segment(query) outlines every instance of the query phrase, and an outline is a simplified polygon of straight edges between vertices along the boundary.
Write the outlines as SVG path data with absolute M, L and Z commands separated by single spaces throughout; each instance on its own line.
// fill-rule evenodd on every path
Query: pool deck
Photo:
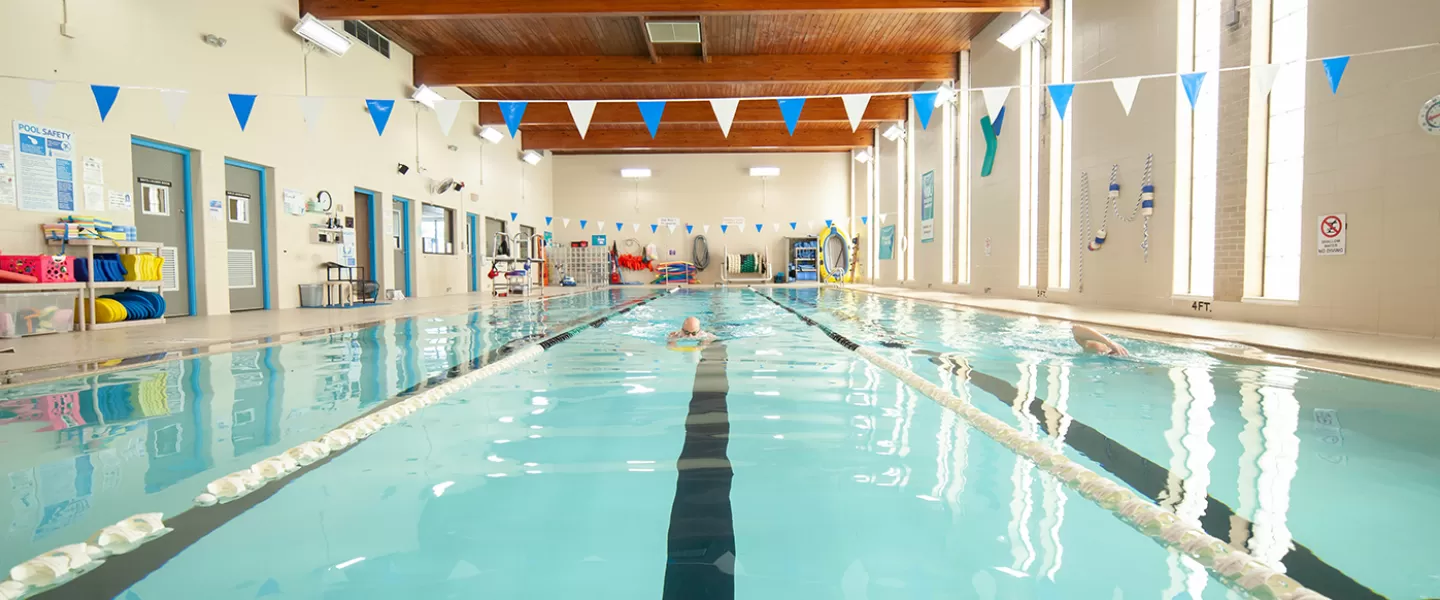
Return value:
M 592 291 L 596 289 L 551 287 L 542 294 L 523 297 L 496 298 L 480 293 L 408 299 L 387 304 L 340 309 L 317 309 L 299 308 L 167 319 L 164 324 L 0 340 L 0 348 L 12 348 L 13 352 L 0 354 L 0 386 L 32 383 L 184 356 L 188 357 L 298 340 L 310 336 L 328 334 L 405 317 L 464 313 L 480 307 L 553 298 Z
M 1126 333 L 1138 332 L 1172 341 L 1179 337 L 1239 344 L 1253 349 L 1216 346 L 1205 349 L 1226 358 L 1288 365 L 1413 386 L 1440 389 L 1440 340 L 1434 339 L 1317 330 L 1275 325 L 1217 320 L 1023 300 L 973 296 L 964 294 L 897 287 L 855 285 L 847 287 L 886 296 L 917 300 L 938 304 L 1074 322 Z

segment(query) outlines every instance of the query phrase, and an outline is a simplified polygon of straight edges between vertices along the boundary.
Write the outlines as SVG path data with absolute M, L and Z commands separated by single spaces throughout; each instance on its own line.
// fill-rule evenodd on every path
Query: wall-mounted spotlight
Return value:
M 533 150 L 526 150 L 520 155 L 521 160 L 533 166 L 538 164 L 543 160 L 544 156 L 541 152 Z
M 457 192 L 462 192 L 466 185 L 463 181 L 457 181 L 454 185 L 453 190 Z
M 1021 17 L 1010 29 L 1000 36 L 997 41 L 1011 50 L 1017 50 L 1020 46 L 1037 38 L 1051 25 L 1052 20 L 1033 9 L 1024 13 Z
M 436 102 L 443 100 L 445 98 L 426 85 L 422 84 L 414 91 L 411 97 L 414 100 L 434 110 Z
M 316 46 L 338 56 L 342 56 L 349 50 L 353 43 L 350 38 L 307 13 L 293 29 L 295 33 Z
M 620 171 L 622 178 L 632 179 L 647 178 L 651 177 L 651 170 L 648 168 L 624 168 Z
M 749 169 L 749 175 L 753 177 L 775 177 L 780 175 L 780 167 L 753 167 Z
M 954 100 L 956 96 L 956 90 L 950 82 L 943 82 L 936 91 L 936 97 L 933 105 L 937 108 L 945 106 Z
M 504 133 L 493 127 L 485 126 L 478 133 L 479 137 L 492 144 L 498 144 L 505 139 Z
M 202 36 L 202 41 L 207 44 L 217 48 L 224 48 L 228 42 L 225 38 L 217 36 L 213 34 L 206 34 Z
M 899 123 L 893 123 L 881 135 L 888 140 L 894 142 L 898 141 L 904 138 L 906 134 L 903 126 Z
M 404 164 L 397 164 L 397 173 L 401 175 L 405 175 L 410 171 L 410 167 Z
M 864 149 L 859 149 L 852 152 L 854 160 L 863 164 L 867 164 L 873 160 L 873 152 L 868 148 L 862 148 Z

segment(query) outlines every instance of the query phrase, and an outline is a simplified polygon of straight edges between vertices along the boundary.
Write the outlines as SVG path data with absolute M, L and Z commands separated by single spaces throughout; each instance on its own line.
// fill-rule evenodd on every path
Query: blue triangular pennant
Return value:
M 726 224 L 722 224 L 721 227 L 722 233 L 726 233 L 728 230 L 728 225 Z
M 757 233 L 762 231 L 763 227 L 763 224 L 758 223 L 755 225 Z
M 657 135 L 659 125 L 662 118 L 666 103 L 665 101 L 644 101 L 636 103 L 641 113 L 652 139 Z
M 1059 117 L 1062 121 L 1066 118 L 1068 107 L 1074 91 L 1075 84 L 1070 83 L 1064 84 L 1052 84 L 1048 86 L 1050 96 L 1055 105 Z
M 518 133 L 518 128 L 523 118 L 528 102 L 499 102 L 497 103 L 509 131 L 511 138 L 515 138 Z
M 862 221 L 862 225 L 868 225 L 868 216 L 862 216 L 861 219 Z
M 512 212 L 511 214 L 510 212 L 511 220 L 513 221 L 517 220 L 518 216 L 518 212 Z
M 793 232 L 797 227 L 797 222 L 790 222 L 789 225 Z
M 798 98 L 785 98 L 777 99 L 781 113 L 790 135 L 794 134 L 805 103 L 805 98 L 802 97 Z
M 587 220 L 581 220 L 579 222 L 582 230 L 586 228 Z
M 96 102 L 102 121 L 105 121 L 118 96 L 119 87 L 113 86 L 91 85 L 92 93 Z
M 546 227 L 550 226 L 553 220 L 553 217 L 549 216 L 545 216 Z
M 658 230 L 659 225 L 657 224 L 652 224 L 650 225 L 652 232 L 652 233 L 656 233 Z
M 393 111 L 395 100 L 385 100 L 367 99 L 366 104 L 368 111 L 377 130 L 377 134 L 382 136 Z
M 1336 94 L 1351 56 L 1341 56 L 1323 59 L 1322 64 L 1332 89 L 1332 94 Z
M 1193 111 L 1198 100 L 1198 96 L 1203 85 L 1206 74 L 1205 72 L 1194 72 L 1180 75 L 1181 81 Z
M 623 230 L 623 223 L 619 222 L 615 223 L 617 229 L 617 233 Z
M 929 92 L 911 94 L 915 105 L 916 114 L 923 129 L 928 129 L 928 123 L 935 107 L 935 102 L 938 95 L 938 91 L 933 91 Z
M 826 227 L 832 227 L 833 220 L 828 219 L 826 220 L 825 221 Z
M 257 96 L 252 94 L 232 94 L 228 95 L 234 113 L 242 131 L 244 131 L 250 118 Z
M 689 234 L 693 233 L 694 226 L 690 224 L 687 224 L 686 227 L 687 234 Z

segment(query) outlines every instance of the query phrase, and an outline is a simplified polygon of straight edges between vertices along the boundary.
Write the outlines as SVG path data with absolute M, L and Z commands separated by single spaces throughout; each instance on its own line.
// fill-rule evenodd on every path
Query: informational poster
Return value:
M 104 167 L 103 160 L 97 157 L 84 157 L 83 164 L 84 171 L 83 172 L 84 182 L 90 184 L 104 184 Z
M 8 144 L 0 144 L 0 175 L 7 174 L 14 175 L 14 161 L 13 146 Z
M 282 193 L 283 199 L 283 205 L 286 212 L 292 215 L 302 215 L 305 211 L 305 201 L 301 191 L 292 189 L 284 189 Z
M 102 212 L 107 209 L 104 186 L 87 182 L 84 186 L 84 204 L 86 212 Z
M 109 206 L 112 211 L 122 211 L 127 212 L 133 210 L 133 198 L 131 192 L 126 192 L 114 190 L 110 190 L 108 193 Z
M 657 225 L 668 227 L 678 227 L 681 223 L 679 218 L 671 217 L 660 217 L 657 221 Z
M 879 258 L 882 260 L 893 260 L 896 230 L 896 226 L 892 225 L 883 226 L 880 233 L 879 248 Z
M 16 177 L 11 174 L 0 174 L 0 206 L 14 206 L 16 203 Z
M 1318 249 L 1318 254 L 1322 256 L 1342 255 L 1346 254 L 1346 241 L 1348 225 L 1346 213 L 1335 213 L 1321 216 L 1319 220 L 1319 229 L 1317 237 Z
M 341 241 L 337 249 L 337 263 L 347 267 L 356 267 L 358 264 L 356 244 L 356 233 L 352 230 L 344 230 L 341 235 Z
M 731 227 L 744 228 L 746 221 L 744 217 L 722 217 L 722 224 Z
M 224 204 L 221 200 L 212 198 L 207 201 L 208 211 L 209 217 L 213 220 L 223 220 L 224 214 Z
M 19 209 L 23 210 L 53 212 L 75 210 L 74 135 L 70 132 L 19 121 L 14 121 L 17 152 L 15 169 Z
M 608 246 L 608 241 L 606 235 L 592 235 L 591 246 L 599 247 Z
M 920 210 L 921 218 L 921 243 L 929 243 L 934 241 L 934 229 L 935 173 L 932 169 L 921 176 L 921 188 L 920 192 L 921 206 Z

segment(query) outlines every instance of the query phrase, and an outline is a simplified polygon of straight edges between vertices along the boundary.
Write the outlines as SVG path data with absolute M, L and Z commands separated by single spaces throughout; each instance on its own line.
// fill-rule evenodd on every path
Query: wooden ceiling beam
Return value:
M 556 130 L 535 130 L 521 132 L 522 147 L 527 150 L 547 150 L 561 152 L 644 151 L 662 152 L 668 151 L 846 151 L 871 145 L 873 138 L 873 129 L 862 129 L 853 133 L 847 130 L 799 130 L 792 137 L 783 128 L 765 129 L 734 129 L 727 138 L 719 128 L 700 130 L 666 130 L 663 126 L 654 138 L 644 128 L 592 130 L 582 139 L 576 131 Z
M 310 13 L 321 19 L 354 19 L 379 20 L 537 16 L 665 16 L 677 14 L 719 14 L 817 12 L 1009 12 L 1043 8 L 1047 0 L 300 0 L 301 14 Z
M 415 85 L 488 87 L 528 85 L 662 85 L 708 83 L 740 83 L 923 82 L 955 79 L 957 62 L 952 54 L 928 55 L 785 55 L 713 56 L 708 64 L 695 57 L 676 57 L 659 64 L 652 63 L 648 57 L 624 56 L 420 56 L 414 58 Z
M 687 123 L 716 124 L 716 117 L 708 101 L 669 101 L 663 116 L 663 123 Z M 591 121 L 592 125 L 645 125 L 642 117 L 634 102 L 602 102 L 597 105 Z M 841 98 L 823 97 L 808 99 L 801 115 L 801 123 L 824 122 L 849 123 Z M 573 126 L 573 118 L 565 104 L 559 102 L 529 103 L 521 127 L 529 125 L 554 125 Z M 734 123 L 784 123 L 783 116 L 774 100 L 747 100 L 739 102 Z M 873 97 L 864 114 L 864 120 L 868 122 L 905 120 L 908 97 Z M 504 125 L 504 119 L 496 103 L 482 101 L 479 105 L 479 118 L 482 125 Z

